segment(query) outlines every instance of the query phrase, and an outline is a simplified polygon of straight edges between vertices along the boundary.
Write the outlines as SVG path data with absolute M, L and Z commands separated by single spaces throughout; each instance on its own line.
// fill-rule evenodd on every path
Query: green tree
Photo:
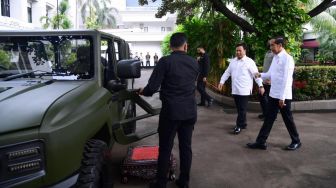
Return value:
M 336 42 L 336 8 L 332 7 L 331 7 L 326 10 L 320 14 L 310 20 L 312 21 L 308 22 L 311 24 L 315 32 L 318 36 L 318 39 L 320 43 L 318 58 L 321 62 L 332 61 L 336 62 L 336 54 L 335 50 Z M 312 0 L 308 1 L 307 6 L 310 8 L 319 3 L 321 2 L 318 0 Z
M 261 0 L 191 0 L 187 1 L 175 0 L 170 1 L 162 1 L 162 4 L 155 16 L 160 17 L 164 16 L 168 12 L 178 12 L 178 21 L 182 22 L 195 14 L 195 10 L 200 11 L 205 15 L 210 12 L 216 12 L 225 16 L 239 27 L 244 32 L 246 41 L 250 44 L 251 50 L 254 52 L 256 60 L 260 63 L 265 53 L 267 40 L 271 37 L 280 35 L 287 37 L 289 46 L 287 48 L 294 56 L 298 58 L 300 54 L 300 43 L 302 35 L 302 25 L 307 22 L 310 18 L 314 17 L 330 7 L 336 5 L 336 0 L 325 0 L 312 9 L 307 9 L 305 5 L 308 0 L 285 0 L 281 1 Z M 139 0 L 139 4 L 147 4 L 149 0 Z M 233 5 L 236 11 L 232 11 L 229 5 Z
M 59 5 L 58 10 L 58 14 L 57 14 L 50 18 L 51 17 L 44 16 L 40 18 L 41 23 L 43 28 L 46 29 L 50 27 L 53 29 L 57 29 L 61 28 L 64 29 L 68 29 L 72 27 L 72 24 L 70 20 L 67 15 L 67 12 L 69 9 L 70 8 L 68 0 L 62 0 Z
M 116 26 L 116 16 L 119 14 L 117 9 L 111 7 L 111 3 L 110 0 L 78 0 L 80 8 L 81 14 L 82 19 L 86 26 L 90 26 L 86 28 L 96 28 L 94 29 L 103 28 L 101 29 L 110 28 L 115 28 Z
M 183 32 L 187 35 L 188 39 L 188 54 L 194 57 L 197 56 L 196 52 L 197 52 L 196 48 L 200 46 L 204 47 L 209 55 L 211 66 L 210 74 L 208 80 L 210 85 L 217 86 L 219 79 L 221 75 L 224 71 L 227 65 L 229 57 L 231 58 L 235 50 L 234 45 L 239 42 L 241 36 L 239 28 L 228 19 L 221 15 L 208 15 L 201 18 L 195 16 L 194 18 L 188 19 L 183 23 L 178 26 L 175 32 Z M 170 52 L 169 45 L 169 41 L 171 34 L 168 34 L 163 41 L 161 47 L 163 54 L 166 55 Z
M 86 20 L 85 24 L 87 29 L 97 29 L 101 27 L 102 26 L 98 23 L 97 19 L 97 15 L 95 11 L 92 7 L 90 7 L 91 11 L 90 9 L 90 14 L 86 19 Z
M 9 54 L 5 51 L 1 49 L 0 50 L 0 66 L 6 69 L 9 69 L 10 65 L 11 65 L 10 58 Z

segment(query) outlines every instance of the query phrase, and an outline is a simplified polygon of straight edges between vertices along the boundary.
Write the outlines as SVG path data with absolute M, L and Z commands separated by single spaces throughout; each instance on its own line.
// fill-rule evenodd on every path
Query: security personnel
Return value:
M 197 80 L 197 89 L 201 96 L 201 102 L 197 105 L 200 106 L 205 106 L 205 101 L 209 102 L 207 104 L 208 107 L 212 106 L 213 100 L 206 92 L 205 85 L 206 87 L 207 78 L 209 71 L 210 67 L 210 63 L 208 55 L 205 51 L 204 47 L 198 47 L 197 50 L 197 52 L 199 56 L 198 60 L 200 71 L 200 73 Z
M 174 138 L 177 132 L 179 141 L 180 163 L 180 175 L 176 183 L 179 187 L 184 188 L 188 187 L 192 157 L 192 151 L 191 146 L 192 134 L 197 118 L 197 112 L 195 96 L 195 83 L 199 71 L 197 61 L 186 54 L 188 48 L 186 35 L 183 33 L 174 33 L 170 39 L 170 46 L 173 52 L 169 55 L 161 58 L 154 69 L 147 85 L 144 89 L 140 88 L 139 95 L 152 96 L 159 88 L 161 85 L 160 98 L 162 102 L 162 108 L 160 113 L 158 130 L 159 136 L 159 152 L 157 172 L 156 182 L 151 184 L 150 187 L 157 188 L 166 188 L 167 176 L 169 168 L 169 163 L 171 152 L 174 142 Z

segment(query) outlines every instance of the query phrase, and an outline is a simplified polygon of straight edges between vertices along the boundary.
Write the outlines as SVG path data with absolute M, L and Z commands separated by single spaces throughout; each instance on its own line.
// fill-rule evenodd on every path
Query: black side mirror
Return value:
M 130 59 L 126 60 L 122 60 L 118 62 L 117 67 L 117 76 L 121 79 L 139 78 L 140 78 L 141 74 L 141 69 L 140 65 L 141 65 L 140 61 L 136 59 Z

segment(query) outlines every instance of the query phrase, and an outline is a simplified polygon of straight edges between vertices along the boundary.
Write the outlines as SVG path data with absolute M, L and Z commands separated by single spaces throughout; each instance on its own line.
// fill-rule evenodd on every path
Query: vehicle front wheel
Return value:
M 86 144 L 84 148 L 83 157 L 81 166 L 76 186 L 81 188 L 85 187 L 92 188 L 113 187 L 113 185 L 110 174 L 110 169 L 108 163 L 108 158 L 106 154 L 108 150 L 106 143 L 100 140 L 90 139 Z

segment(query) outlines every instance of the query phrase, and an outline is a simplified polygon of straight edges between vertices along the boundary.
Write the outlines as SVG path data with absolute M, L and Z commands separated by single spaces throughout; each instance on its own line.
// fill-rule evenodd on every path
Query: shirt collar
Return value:
M 175 51 L 171 52 L 171 54 L 186 54 L 186 52 L 182 51 Z
M 236 59 L 238 61 L 246 61 L 247 60 L 247 56 L 245 55 L 240 59 L 239 60 L 237 56 Z
M 285 49 L 283 49 L 277 54 L 275 55 L 279 58 L 280 58 L 286 54 L 286 53 Z

